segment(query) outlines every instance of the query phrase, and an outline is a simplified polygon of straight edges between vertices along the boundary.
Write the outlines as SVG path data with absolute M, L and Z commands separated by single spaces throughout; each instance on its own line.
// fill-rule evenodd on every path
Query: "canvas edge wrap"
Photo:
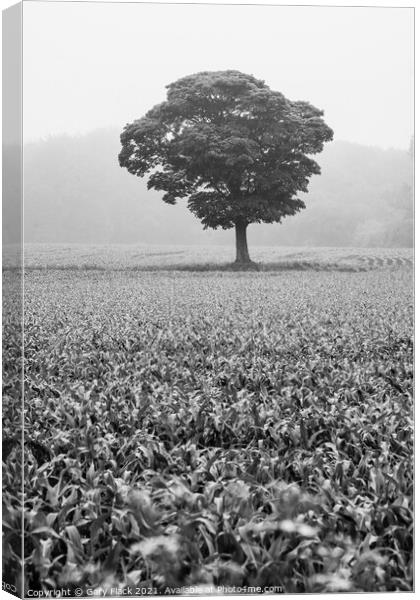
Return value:
M 23 505 L 23 445 L 24 439 L 23 416 L 23 159 L 22 136 L 22 49 L 23 3 L 18 3 L 2 11 L 2 106 L 2 127 L 3 131 L 2 146 L 2 250 L 3 282 L 2 293 L 3 335 L 2 339 L 3 359 L 2 369 L 3 379 L 3 414 L 7 411 L 8 419 L 12 418 L 15 428 L 13 435 L 3 436 L 3 462 L 10 461 L 15 480 L 3 475 L 3 493 L 12 511 L 3 509 L 3 551 L 2 582 L 3 598 L 7 593 L 19 597 L 24 597 L 24 582 L 23 564 L 24 552 L 23 527 L 24 522 Z

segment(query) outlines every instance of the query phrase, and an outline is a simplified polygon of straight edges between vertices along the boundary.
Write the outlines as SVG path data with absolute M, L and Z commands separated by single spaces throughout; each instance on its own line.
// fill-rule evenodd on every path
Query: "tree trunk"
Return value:
M 249 255 L 247 242 L 246 233 L 247 224 L 241 221 L 236 223 L 235 222 L 236 241 L 236 263 L 241 264 L 246 264 L 251 263 L 250 257 Z

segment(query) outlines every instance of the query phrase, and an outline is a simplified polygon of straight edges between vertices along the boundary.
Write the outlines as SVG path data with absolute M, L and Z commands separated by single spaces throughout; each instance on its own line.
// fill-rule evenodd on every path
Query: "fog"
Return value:
M 254 75 L 292 100 L 305 100 L 324 110 L 327 124 L 333 128 L 336 138 L 363 144 L 404 149 L 408 147 L 413 128 L 414 58 L 414 10 L 407 8 L 227 5 L 26 2 L 24 6 L 24 136 L 27 141 L 62 133 L 84 133 L 100 127 L 121 127 L 142 115 L 155 104 L 165 99 L 165 86 L 183 76 L 201 71 L 234 69 Z
M 317 158 L 323 173 L 310 179 L 309 193 L 301 195 L 308 209 L 278 225 L 251 225 L 248 232 L 250 245 L 410 246 L 412 242 L 412 157 L 408 152 L 413 133 L 413 9 L 403 8 L 189 5 L 26 2 L 24 6 L 24 49 L 25 234 L 27 242 L 232 244 L 233 232 L 203 231 L 200 223 L 188 212 L 183 201 L 174 207 L 163 204 L 158 193 L 146 190 L 146 181 L 130 175 L 118 166 L 119 136 L 125 124 L 143 115 L 149 108 L 165 99 L 165 86 L 182 76 L 204 70 L 237 69 L 265 80 L 271 88 L 282 92 L 292 100 L 306 100 L 325 111 L 325 122 L 334 129 L 334 140 Z
M 215 244 L 233 244 L 234 233 L 230 231 L 203 230 L 199 221 L 187 210 L 185 200 L 174 206 L 165 204 L 161 199 L 162 193 L 147 190 L 146 181 L 130 174 L 119 166 L 117 156 L 120 148 L 119 129 L 106 129 L 79 136 L 59 136 L 25 146 L 25 238 L 27 242 Z M 413 221 L 412 188 L 412 157 L 408 150 L 387 150 L 340 141 L 328 143 L 318 158 L 323 173 L 312 177 L 308 193 L 300 196 L 308 207 L 296 216 L 285 218 L 282 224 L 249 226 L 250 245 L 357 246 L 411 246 Z

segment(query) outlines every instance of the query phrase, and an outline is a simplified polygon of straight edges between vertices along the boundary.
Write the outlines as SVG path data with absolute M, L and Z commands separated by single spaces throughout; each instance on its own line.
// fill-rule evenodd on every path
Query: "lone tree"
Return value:
M 149 173 L 148 189 L 164 191 L 163 200 L 169 204 L 175 204 L 178 199 L 188 198 L 188 207 L 201 221 L 205 228 L 236 229 L 236 263 L 245 265 L 250 263 L 246 234 L 247 226 L 252 223 L 280 223 L 284 216 L 293 215 L 305 207 L 304 202 L 295 196 L 299 192 L 306 192 L 311 175 L 320 173 L 320 166 L 309 156 L 322 151 L 324 142 L 332 140 L 333 132 L 322 119 L 323 112 L 307 102 L 287 100 L 282 93 L 273 91 L 261 80 L 234 70 L 213 72 L 202 72 L 182 78 L 168 86 L 167 100 L 149 110 L 145 116 L 126 126 L 121 135 L 122 148 L 119 157 L 120 166 L 127 168 L 130 173 L 142 177 Z

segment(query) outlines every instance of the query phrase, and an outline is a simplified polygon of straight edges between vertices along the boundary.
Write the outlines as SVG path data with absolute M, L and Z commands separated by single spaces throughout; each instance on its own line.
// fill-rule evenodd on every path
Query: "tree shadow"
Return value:
M 133 270 L 162 270 L 194 272 L 271 272 L 298 271 L 329 271 L 352 272 L 367 271 L 371 269 L 365 267 L 341 264 L 337 263 L 322 263 L 314 261 L 278 261 L 274 262 L 255 263 L 242 265 L 235 263 L 218 264 L 214 263 L 199 264 L 177 265 L 176 264 L 156 267 L 145 267 L 136 268 Z

